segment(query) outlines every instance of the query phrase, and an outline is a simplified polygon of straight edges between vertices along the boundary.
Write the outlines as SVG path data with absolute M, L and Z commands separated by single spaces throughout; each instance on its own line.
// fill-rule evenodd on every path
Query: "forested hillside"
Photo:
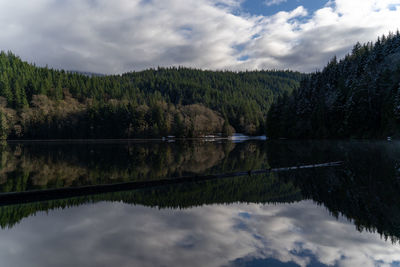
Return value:
M 220 132 L 228 134 L 234 131 L 250 134 L 260 134 L 265 132 L 265 118 L 268 110 L 274 99 L 285 92 L 290 93 L 297 87 L 303 75 L 296 72 L 285 71 L 223 72 L 206 71 L 183 68 L 161 68 L 110 76 L 89 75 L 37 67 L 25 62 L 10 52 L 0 52 L 0 138 L 112 138 L 157 137 L 169 135 L 191 137 Z
M 361 44 L 357 43 L 350 54 L 338 62 L 336 58 L 332 59 L 322 71 L 311 74 L 302 81 L 299 89 L 294 91 L 291 96 L 286 95 L 279 98 L 269 111 L 267 119 L 267 135 L 273 138 L 368 138 L 387 136 L 393 136 L 400 137 L 400 32 L 386 36 L 382 36 L 374 43 Z

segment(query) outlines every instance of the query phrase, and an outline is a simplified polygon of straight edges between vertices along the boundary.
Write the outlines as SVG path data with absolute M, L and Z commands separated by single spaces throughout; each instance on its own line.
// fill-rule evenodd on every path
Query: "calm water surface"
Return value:
M 193 176 L 336 161 L 344 161 L 341 166 L 212 180 L 151 187 L 138 190 L 115 192 L 39 202 L 0 206 L 0 254 L 1 266 L 185 266 L 400 266 L 400 143 L 375 141 L 361 142 L 336 142 L 250 141 L 241 143 L 217 142 L 120 142 L 65 143 L 5 143 L 0 149 L 0 193 L 5 193 L 128 182 L 168 179 L 185 175 Z

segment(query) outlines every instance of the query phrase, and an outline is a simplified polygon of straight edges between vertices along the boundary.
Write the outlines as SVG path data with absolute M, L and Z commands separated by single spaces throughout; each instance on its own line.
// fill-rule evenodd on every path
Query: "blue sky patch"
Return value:
M 388 6 L 389 10 L 394 11 L 396 11 L 399 6 L 400 8 L 400 4 L 391 4 Z
M 241 212 L 240 211 L 239 216 L 246 219 L 250 219 L 251 218 L 251 214 L 246 212 Z
M 239 61 L 245 61 L 249 59 L 250 57 L 247 55 L 243 55 L 245 56 L 242 56 L 236 59 Z
M 285 11 L 287 12 L 291 11 L 295 9 L 299 6 L 305 7 L 311 14 L 317 10 L 325 6 L 329 2 L 326 0 L 288 0 L 279 4 L 267 6 L 264 1 L 266 0 L 260 1 L 246 0 L 242 5 L 242 9 L 243 11 L 251 14 L 258 15 L 270 16 L 275 14 L 281 11 Z

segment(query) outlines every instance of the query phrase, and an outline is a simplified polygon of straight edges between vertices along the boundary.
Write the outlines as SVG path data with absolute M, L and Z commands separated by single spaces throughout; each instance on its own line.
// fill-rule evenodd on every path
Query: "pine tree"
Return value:
M 227 117 L 225 117 L 223 125 L 222 132 L 223 136 L 228 137 L 232 135 L 233 133 L 231 125 L 230 125 Z
M 0 76 L 0 95 L 5 97 L 7 99 L 7 103 L 10 104 L 14 103 L 13 102 L 13 96 L 12 92 L 10 88 L 9 82 L 7 77 L 6 74 L 4 74 Z
M 398 88 L 397 90 L 394 98 L 393 111 L 395 118 L 400 121 L 400 84 L 399 82 Z
M 8 123 L 6 117 L 3 112 L 3 111 L 0 110 L 0 139 L 3 140 L 7 139 L 8 135 L 9 128 Z

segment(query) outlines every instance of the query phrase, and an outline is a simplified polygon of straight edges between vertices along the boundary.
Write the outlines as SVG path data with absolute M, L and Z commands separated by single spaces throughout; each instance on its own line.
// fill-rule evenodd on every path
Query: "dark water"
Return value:
M 120 142 L 65 143 L 11 143 L 0 146 L 0 193 L 8 193 L 129 182 L 153 181 L 183 176 L 191 176 L 303 165 L 343 160 L 342 166 L 302 170 L 156 186 L 130 191 L 114 192 L 22 204 L 0 206 L 0 266 L 18 267 L 29 266 L 267 266 L 400 266 L 400 142 L 366 141 L 337 142 L 251 141 L 235 144 L 227 142 Z

